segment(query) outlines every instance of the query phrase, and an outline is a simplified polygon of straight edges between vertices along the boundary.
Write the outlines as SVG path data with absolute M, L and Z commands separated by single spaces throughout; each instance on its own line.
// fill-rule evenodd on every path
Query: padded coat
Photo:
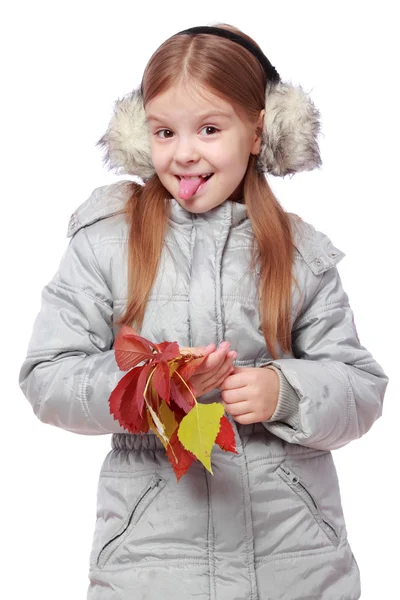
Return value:
M 141 335 L 156 342 L 177 341 L 180 346 L 200 346 L 227 340 L 238 353 L 236 366 L 273 367 L 279 371 L 281 388 L 277 409 L 269 421 L 243 426 L 233 421 L 239 454 L 226 453 L 215 445 L 212 455 L 213 476 L 196 461 L 178 484 L 160 441 L 153 435 L 128 435 L 109 414 L 108 397 L 123 375 L 114 358 L 113 343 L 119 328 L 113 323 L 122 315 L 127 295 L 126 266 L 128 227 L 122 210 L 129 192 L 129 181 L 98 188 L 72 215 L 68 232 L 71 238 L 54 279 L 43 289 L 41 309 L 35 321 L 27 355 L 20 372 L 20 386 L 41 421 L 81 434 L 111 434 L 111 448 L 102 465 L 98 487 L 97 516 L 89 567 L 88 600 L 312 600 L 357 600 L 360 596 L 359 571 L 348 542 L 336 472 L 331 452 L 366 433 L 381 413 L 387 378 L 379 365 L 359 342 L 347 296 L 343 289 L 336 265 L 343 255 L 326 236 L 295 217 L 291 219 L 296 250 L 292 269 L 302 294 L 293 286 L 292 331 L 293 353 L 272 361 L 261 330 L 256 288 L 258 271 L 249 271 L 252 231 L 245 204 L 228 201 L 204 214 L 191 214 L 171 199 L 170 221 L 158 273 L 148 300 Z M 200 399 L 205 402 L 219 401 L 221 393 L 217 388 Z

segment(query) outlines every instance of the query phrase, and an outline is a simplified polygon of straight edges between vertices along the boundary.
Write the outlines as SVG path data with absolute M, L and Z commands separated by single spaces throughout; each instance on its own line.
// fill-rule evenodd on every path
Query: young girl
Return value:
M 97 519 L 90 561 L 89 600 L 189 600 L 354 600 L 360 597 L 359 572 L 347 540 L 336 472 L 330 452 L 365 434 L 381 413 L 387 377 L 358 339 L 349 304 L 336 267 L 343 255 L 322 232 L 283 210 L 269 187 L 265 173 L 281 176 L 319 167 L 319 113 L 303 90 L 284 82 L 257 45 L 248 36 L 228 25 L 188 29 L 171 37 L 153 54 L 145 70 L 141 88 L 117 102 L 108 130 L 99 143 L 106 148 L 106 159 L 115 170 L 142 178 L 144 186 L 129 180 L 98 188 L 73 214 L 69 227 L 70 242 L 54 279 L 44 288 L 42 302 L 19 381 L 39 420 L 81 434 L 112 434 L 112 448 L 102 466 L 99 483 Z M 203 365 L 191 379 L 199 402 L 221 402 L 235 430 L 238 454 L 228 453 L 215 446 L 212 454 L 213 476 L 197 460 L 178 483 L 162 444 L 154 434 L 129 435 L 109 413 L 108 398 L 122 376 L 114 357 L 113 342 L 122 323 L 135 327 L 139 334 L 157 343 L 168 340 L 206 355 Z

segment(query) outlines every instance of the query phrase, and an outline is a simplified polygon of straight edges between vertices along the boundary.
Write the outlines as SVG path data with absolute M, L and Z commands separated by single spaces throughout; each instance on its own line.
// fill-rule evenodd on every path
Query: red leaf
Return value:
M 141 372 L 138 378 L 137 383 L 136 390 L 134 394 L 134 400 L 138 408 L 139 413 L 142 417 L 143 413 L 143 406 L 145 401 L 144 396 L 144 391 L 146 387 L 148 376 L 152 368 L 154 368 L 152 364 L 147 364 L 140 367 Z
M 159 354 L 157 357 L 157 361 L 167 361 L 172 360 L 180 356 L 180 351 L 179 346 L 177 342 L 163 342 L 159 344 L 154 344 L 159 352 Z
M 169 460 L 172 465 L 178 481 L 187 471 L 190 466 L 196 458 L 194 455 L 185 449 L 179 440 L 176 430 L 173 434 L 170 439 L 170 443 L 167 448 L 166 452 Z
M 110 413 L 114 416 L 114 420 L 120 420 L 120 414 L 121 402 L 127 388 L 133 379 L 136 381 L 140 373 L 140 367 L 128 372 L 119 382 L 112 392 L 109 398 L 109 403 Z
M 232 452 L 237 454 L 236 445 L 235 434 L 232 426 L 230 422 L 225 415 L 222 415 L 220 423 L 220 429 L 215 441 L 216 444 L 220 446 L 223 450 Z
M 170 388 L 170 396 L 173 401 L 187 414 L 194 406 L 195 402 L 190 392 L 185 385 L 178 376 L 174 373 L 171 379 Z M 188 381 L 187 384 L 191 390 L 194 396 L 194 389 Z
M 170 371 L 169 366 L 167 362 L 163 361 L 156 365 L 155 371 L 153 376 L 153 380 L 154 386 L 159 396 L 169 404 L 170 404 Z
M 115 340 L 114 347 L 116 362 L 121 370 L 128 370 L 143 361 L 153 360 L 154 356 L 153 348 L 154 348 L 153 344 L 144 338 L 136 334 L 134 330 L 126 325 L 122 325 Z
M 120 409 L 120 424 L 131 433 L 144 433 L 148 432 L 149 428 L 147 417 L 147 415 L 142 416 L 139 412 L 137 403 L 135 397 L 138 381 L 142 373 L 143 367 L 138 367 L 136 370 L 136 376 L 132 379 L 123 396 Z
M 182 378 L 186 381 L 188 381 L 194 373 L 201 365 L 204 361 L 206 357 L 202 356 L 197 358 L 192 359 L 187 362 L 181 367 L 180 367 L 178 371 Z

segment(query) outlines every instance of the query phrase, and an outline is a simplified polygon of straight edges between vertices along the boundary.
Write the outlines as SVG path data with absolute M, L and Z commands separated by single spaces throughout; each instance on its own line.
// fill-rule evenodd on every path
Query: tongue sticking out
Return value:
M 180 198 L 186 200 L 195 194 L 200 186 L 205 181 L 203 177 L 199 177 L 195 179 L 187 179 L 181 178 L 179 185 L 179 191 L 178 193 Z

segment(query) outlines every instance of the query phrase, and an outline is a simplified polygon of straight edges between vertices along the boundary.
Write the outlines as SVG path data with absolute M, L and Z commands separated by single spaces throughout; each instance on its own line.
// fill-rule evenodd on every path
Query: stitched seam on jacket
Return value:
M 26 358 L 26 361 L 30 361 L 34 362 L 38 358 L 47 358 L 51 362 L 56 362 L 54 354 L 64 354 L 63 349 L 58 347 L 53 349 L 39 350 L 30 352 Z M 81 357 L 84 358 L 88 356 L 87 352 L 79 351 L 79 353 L 73 354 L 69 354 L 69 356 Z
M 314 310 L 309 313 L 302 316 L 298 321 L 295 328 L 296 330 L 301 327 L 307 322 L 321 315 L 326 312 L 339 308 L 345 309 L 349 307 L 341 302 L 333 302 L 325 304 L 317 309 Z
M 81 288 L 77 288 L 72 286 L 67 285 L 56 280 L 53 280 L 47 287 L 53 286 L 66 291 L 76 293 L 81 293 L 89 298 L 94 301 L 104 306 L 108 309 L 110 309 L 110 304 L 89 293 L 85 290 Z
M 129 239 L 128 237 L 119 237 L 105 238 L 103 237 L 100 241 L 91 243 L 91 247 L 94 249 L 98 249 L 102 247 L 103 246 L 111 245 L 123 243 L 128 243 Z
M 212 506 L 211 505 L 211 494 L 207 472 L 204 469 L 204 476 L 205 476 L 208 499 L 208 513 L 207 536 L 207 544 L 208 562 L 209 580 L 210 600 L 216 600 L 216 592 L 215 569 L 215 562 L 213 541 L 209 538 L 213 538 Z
M 134 562 L 135 568 L 141 568 L 171 566 L 175 566 L 179 569 L 181 566 L 188 567 L 197 567 L 201 566 L 208 567 L 208 561 L 204 559 L 191 559 L 183 556 L 181 557 L 166 559 L 150 559 L 144 558 Z M 131 565 L 117 564 L 119 565 L 105 566 L 100 569 L 93 566 L 89 567 L 91 572 L 99 572 L 103 573 L 106 571 L 111 571 L 113 572 L 121 570 L 132 569 Z
M 282 460 L 287 459 L 302 459 L 306 460 L 309 458 L 315 458 L 327 454 L 327 451 L 323 450 L 315 450 L 314 452 L 294 453 L 289 453 L 280 455 L 276 455 L 269 457 L 261 457 L 252 459 L 247 461 L 248 466 L 255 466 L 260 467 L 264 466 L 269 465 L 275 466 L 280 464 Z
M 221 286 L 221 267 L 223 250 L 228 238 L 231 224 L 232 207 L 227 206 L 225 212 L 221 235 L 217 237 L 216 244 L 216 248 L 214 258 L 214 267 L 215 277 L 214 281 L 215 287 L 215 295 L 216 339 L 217 343 L 220 343 L 224 337 L 224 321 L 222 313 L 223 309 L 223 300 Z M 224 244 L 222 245 L 220 251 L 220 243 L 222 236 L 224 239 Z M 221 333 L 221 338 L 218 334 L 219 328 Z M 217 262 L 219 267 L 217 272 Z M 217 290 L 217 284 L 218 286 L 218 293 Z
M 247 515 L 245 507 L 244 509 L 246 528 L 246 558 L 249 576 L 250 588 L 250 600 L 257 600 L 257 587 L 254 561 L 255 563 L 254 544 L 253 540 L 254 536 L 253 529 L 253 524 L 251 516 L 251 502 L 249 478 L 249 470 L 248 470 L 246 454 L 243 451 L 243 460 L 245 468 L 245 472 L 243 475 L 243 469 L 241 465 L 242 488 L 244 493 L 244 485 L 247 485 L 248 497 L 250 508 L 249 515 Z M 253 534 L 251 539 L 249 538 L 248 531 L 250 526 Z M 243 503 L 243 507 L 247 506 L 244 498 Z M 252 561 L 250 561 L 250 556 L 252 557 Z
M 276 561 L 293 560 L 293 558 L 305 558 L 316 555 L 336 553 L 337 549 L 333 546 L 332 548 L 328 546 L 323 546 L 308 550 L 297 551 L 282 553 L 273 554 L 256 558 L 255 561 L 257 564 L 268 563 L 272 563 Z
M 192 276 L 193 255 L 194 241 L 196 232 L 193 220 L 193 215 L 192 218 L 192 228 L 190 233 L 189 252 L 188 267 L 189 265 L 189 282 Z M 189 347 L 192 347 L 193 344 L 192 339 L 192 332 L 191 319 L 189 314 L 188 323 L 188 333 Z M 188 295 L 188 302 L 190 301 L 189 294 Z M 189 311 L 190 313 L 190 306 Z
M 88 404 L 86 394 L 87 386 L 89 382 L 89 371 L 92 365 L 89 364 L 84 373 L 80 384 L 78 390 L 79 399 L 81 407 L 89 422 L 96 426 L 99 431 L 106 433 L 109 433 L 104 429 L 95 421 L 91 415 Z
M 344 436 L 349 426 L 350 422 L 350 418 L 354 408 L 354 395 L 352 387 L 349 379 L 347 375 L 344 375 L 342 371 L 329 362 L 324 362 L 325 366 L 330 370 L 333 375 L 340 378 L 347 387 L 347 392 L 346 415 L 345 424 L 342 431 L 339 431 L 338 435 L 331 440 L 330 439 L 330 443 L 334 443 L 340 439 Z M 345 365 L 346 367 L 349 365 Z

